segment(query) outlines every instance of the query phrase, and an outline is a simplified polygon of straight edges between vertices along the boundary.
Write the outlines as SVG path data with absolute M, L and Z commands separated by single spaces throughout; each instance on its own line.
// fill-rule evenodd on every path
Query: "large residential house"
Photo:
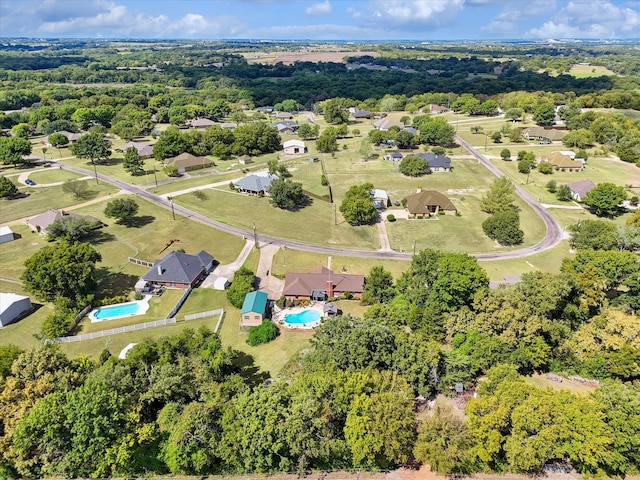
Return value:
M 583 201 L 588 192 L 597 186 L 589 179 L 585 179 L 578 182 L 573 183 L 569 184 L 571 195 L 575 200 L 580 202 Z
M 433 214 L 438 214 L 443 211 L 447 214 L 455 214 L 457 210 L 451 201 L 444 195 L 436 191 L 429 191 L 425 190 L 406 197 L 406 207 L 410 217 L 417 218 L 422 218 L 427 217 Z
M 215 122 L 207 118 L 197 118 L 187 122 L 187 126 L 192 127 L 190 128 L 204 129 L 211 126 L 215 125 Z
M 140 142 L 135 142 L 131 141 L 124 144 L 121 149 L 124 154 L 128 149 L 132 147 L 137 150 L 138 154 L 141 159 L 150 158 L 153 156 L 153 147 L 148 144 Z
M 356 298 L 361 298 L 364 287 L 365 279 L 364 275 L 360 275 L 336 273 L 324 267 L 318 267 L 307 273 L 303 273 L 287 272 L 285 279 L 285 284 L 283 292 L 283 296 L 289 299 L 305 299 L 325 301 L 327 298 L 338 297 L 342 297 L 348 292 Z
M 69 141 L 69 143 L 74 143 L 84 134 L 80 133 L 74 133 L 66 131 L 62 130 L 64 131 L 54 132 L 61 134 L 66 137 Z M 51 147 L 55 147 L 55 145 L 52 145 L 49 141 L 49 137 L 52 135 L 48 135 L 45 141 L 45 142 L 47 146 Z
M 271 184 L 278 177 L 274 175 L 269 175 L 268 172 L 262 172 L 259 174 L 251 174 L 233 182 L 236 189 L 242 192 L 259 195 L 267 195 Z
M 214 257 L 202 249 L 197 255 L 190 255 L 185 253 L 173 251 L 168 254 L 160 260 L 156 261 L 146 274 L 142 278 L 143 281 L 155 285 L 160 285 L 169 288 L 189 289 L 195 286 L 212 270 Z
M 385 131 L 389 130 L 391 127 L 395 126 L 402 130 L 405 126 L 404 123 L 391 120 L 386 117 L 377 120 L 373 123 L 373 127 L 378 130 Z
M 62 210 L 52 209 L 28 219 L 26 222 L 30 229 L 34 233 L 39 233 L 43 235 L 48 235 L 48 228 L 57 220 L 67 217 L 82 217 L 93 223 L 98 228 L 103 225 L 101 221 L 95 217 L 66 212 Z
M 186 152 L 175 157 L 164 159 L 164 166 L 174 166 L 177 168 L 177 172 L 181 174 L 189 171 L 212 167 L 216 164 L 205 157 L 201 157 L 195 156 Z
M 537 126 L 535 127 L 531 127 L 524 129 L 522 133 L 524 137 L 528 140 L 536 140 L 561 141 L 568 132 L 564 130 L 554 129 L 547 129 L 543 127 Z
M 429 166 L 428 168 L 430 172 L 450 172 L 452 169 L 451 164 L 451 160 L 449 157 L 442 155 L 436 155 L 432 153 L 420 153 L 415 156 L 427 160 Z
M 559 152 L 555 151 L 550 153 L 544 153 L 539 156 L 537 160 L 538 165 L 540 163 L 547 162 L 551 164 L 554 168 L 560 171 L 583 171 L 584 165 L 582 162 L 574 160 L 570 157 Z

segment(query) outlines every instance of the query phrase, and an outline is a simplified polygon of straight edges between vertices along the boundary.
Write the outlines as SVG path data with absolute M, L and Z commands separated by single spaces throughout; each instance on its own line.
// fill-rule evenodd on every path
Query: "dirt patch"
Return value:
M 341 52 L 301 52 L 284 54 L 265 62 L 269 64 L 276 64 L 280 62 L 286 65 L 290 65 L 298 61 L 318 63 L 321 62 L 326 62 L 341 63 L 345 57 L 355 57 L 364 56 L 379 57 L 379 53 L 372 51 L 352 52 L 346 51 Z

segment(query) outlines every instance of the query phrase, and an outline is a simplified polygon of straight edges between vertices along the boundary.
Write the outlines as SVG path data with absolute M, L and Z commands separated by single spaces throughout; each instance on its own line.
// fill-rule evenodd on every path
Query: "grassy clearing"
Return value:
M 88 189 L 84 198 L 77 198 L 70 194 L 64 193 L 62 185 L 49 187 L 35 188 L 29 188 L 22 190 L 29 193 L 29 197 L 12 200 L 0 199 L 0 223 L 8 222 L 22 218 L 34 216 L 53 208 L 59 209 L 82 203 L 103 196 L 114 193 L 118 190 L 110 185 L 102 183 L 98 185 L 87 180 Z
M 254 222 L 259 233 L 317 244 L 325 244 L 350 248 L 363 248 L 376 249 L 380 247 L 375 226 L 351 227 L 339 217 L 338 225 L 334 225 L 333 205 L 321 200 L 314 199 L 312 204 L 296 212 L 284 211 L 271 206 L 268 199 L 236 193 L 226 189 L 213 189 L 207 191 L 205 196 L 200 199 L 190 194 L 176 197 L 176 202 L 198 212 L 232 225 L 251 230 Z
M 536 271 L 538 270 L 551 273 L 558 273 L 563 258 L 573 256 L 569 249 L 569 242 L 565 240 L 554 248 L 536 255 L 513 259 L 480 262 L 480 264 L 485 270 L 491 280 L 503 280 L 504 274 L 518 274 Z
M 552 381 L 546 378 L 546 376 L 541 374 L 533 374 L 534 375 L 525 378 L 525 382 L 530 385 L 540 388 L 550 388 L 555 391 L 566 390 L 570 391 L 572 394 L 584 396 L 589 395 L 597 389 L 596 387 L 575 383 L 565 380 L 561 383 Z
M 570 70 L 569 74 L 577 78 L 589 78 L 603 76 L 617 76 L 616 73 L 603 66 L 589 65 L 573 65 Z
M 175 222 L 172 218 L 171 212 L 138 198 L 139 211 L 132 226 L 118 224 L 112 219 L 108 219 L 103 215 L 104 205 L 97 204 L 78 209 L 77 213 L 95 216 L 109 225 L 103 230 L 107 237 L 112 236 L 118 244 L 116 258 L 106 249 L 110 242 L 109 239 L 97 247 L 105 257 L 103 263 L 110 265 L 118 265 L 129 256 L 135 256 L 141 259 L 153 262 L 173 249 L 184 249 L 187 253 L 194 254 L 203 249 L 211 253 L 219 263 L 228 263 L 236 259 L 243 245 L 242 239 L 219 231 L 177 215 Z M 172 238 L 180 240 L 164 252 L 160 252 Z
M 15 225 L 11 227 L 15 234 L 20 237 L 13 241 L 5 243 L 0 245 L 0 275 L 3 277 L 18 280 L 24 269 L 23 264 L 26 259 L 48 243 L 44 236 L 32 232 L 25 224 L 20 225 Z
M 42 184 L 46 184 L 58 182 L 63 182 L 69 180 L 81 178 L 82 176 L 73 172 L 68 171 L 55 167 L 43 170 L 32 173 L 29 176 L 30 179 L 34 181 L 39 185 Z

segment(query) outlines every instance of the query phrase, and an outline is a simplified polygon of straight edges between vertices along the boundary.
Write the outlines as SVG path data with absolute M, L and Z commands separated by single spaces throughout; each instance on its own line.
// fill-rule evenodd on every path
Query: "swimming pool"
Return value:
M 286 314 L 284 318 L 284 323 L 292 325 L 304 325 L 317 322 L 321 319 L 321 315 L 318 311 L 314 310 L 304 310 L 300 312 L 293 314 Z
M 143 300 L 105 306 L 101 307 L 91 312 L 89 316 L 92 322 L 96 322 L 131 316 L 144 314 L 148 309 L 148 299 L 146 298 Z

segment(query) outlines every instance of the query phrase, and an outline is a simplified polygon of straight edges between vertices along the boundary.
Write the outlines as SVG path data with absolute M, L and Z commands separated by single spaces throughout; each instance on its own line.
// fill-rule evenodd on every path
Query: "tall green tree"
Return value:
M 515 188 L 507 176 L 503 176 L 493 181 L 487 194 L 481 199 L 480 206 L 482 210 L 488 213 L 495 213 L 497 212 L 515 208 L 513 204 L 515 197 Z
M 299 209 L 307 203 L 308 199 L 302 189 L 302 184 L 298 182 L 292 182 L 291 180 L 279 178 L 273 181 L 272 182 L 269 189 L 270 203 L 280 209 L 292 211 Z
M 4 176 L 0 176 L 0 198 L 9 196 L 14 194 L 18 192 L 16 185 L 9 179 Z
M 377 212 L 373 202 L 372 196 L 373 186 L 370 182 L 364 184 L 350 187 L 347 191 L 345 197 L 340 205 L 339 209 L 346 221 L 352 225 L 364 225 L 374 223 L 377 217 Z
M 399 167 L 400 172 L 407 176 L 415 177 L 425 175 L 428 171 L 429 164 L 427 160 L 417 156 L 413 155 L 408 155 L 401 160 Z
M 328 127 L 322 131 L 316 142 L 317 149 L 321 152 L 332 152 L 338 150 L 337 137 L 337 130 L 333 127 Z
M 111 154 L 110 144 L 103 134 L 96 132 L 90 132 L 84 135 L 83 135 L 74 143 L 70 147 L 71 152 L 78 158 L 82 158 L 89 159 L 92 164 L 98 161 L 103 161 L 109 158 Z
M 368 274 L 365 278 L 365 285 L 363 293 L 363 301 L 370 304 L 375 303 L 386 303 L 393 299 L 396 293 L 394 287 L 393 277 L 391 273 L 386 270 L 381 266 L 372 266 Z
M 117 219 L 117 223 L 125 224 L 131 221 L 133 217 L 137 214 L 139 207 L 136 201 L 132 198 L 116 198 L 108 202 L 104 210 L 105 216 Z
M 594 188 L 588 192 L 584 199 L 584 203 L 590 207 L 597 216 L 605 216 L 610 217 L 615 215 L 621 211 L 620 203 L 628 197 L 623 187 L 610 183 L 604 183 L 600 183 Z
M 82 301 L 94 293 L 97 285 L 94 275 L 97 263 L 103 258 L 92 246 L 86 243 L 77 243 L 70 245 L 62 242 L 51 246 L 45 246 L 25 261 L 25 270 L 20 277 L 26 290 L 41 300 L 50 301 L 60 296 L 74 300 Z
M 508 246 L 520 244 L 524 238 L 524 233 L 520 228 L 520 220 L 518 212 L 512 208 L 498 211 L 482 222 L 482 226 L 484 233 L 491 239 L 496 241 L 502 245 Z
M 6 165 L 12 164 L 17 165 L 25 162 L 23 156 L 31 154 L 32 148 L 30 142 L 26 139 L 19 137 L 0 137 L 0 162 Z
M 126 151 L 123 158 L 123 166 L 125 170 L 133 176 L 144 175 L 144 160 L 141 159 L 136 148 L 134 147 L 129 147 Z

